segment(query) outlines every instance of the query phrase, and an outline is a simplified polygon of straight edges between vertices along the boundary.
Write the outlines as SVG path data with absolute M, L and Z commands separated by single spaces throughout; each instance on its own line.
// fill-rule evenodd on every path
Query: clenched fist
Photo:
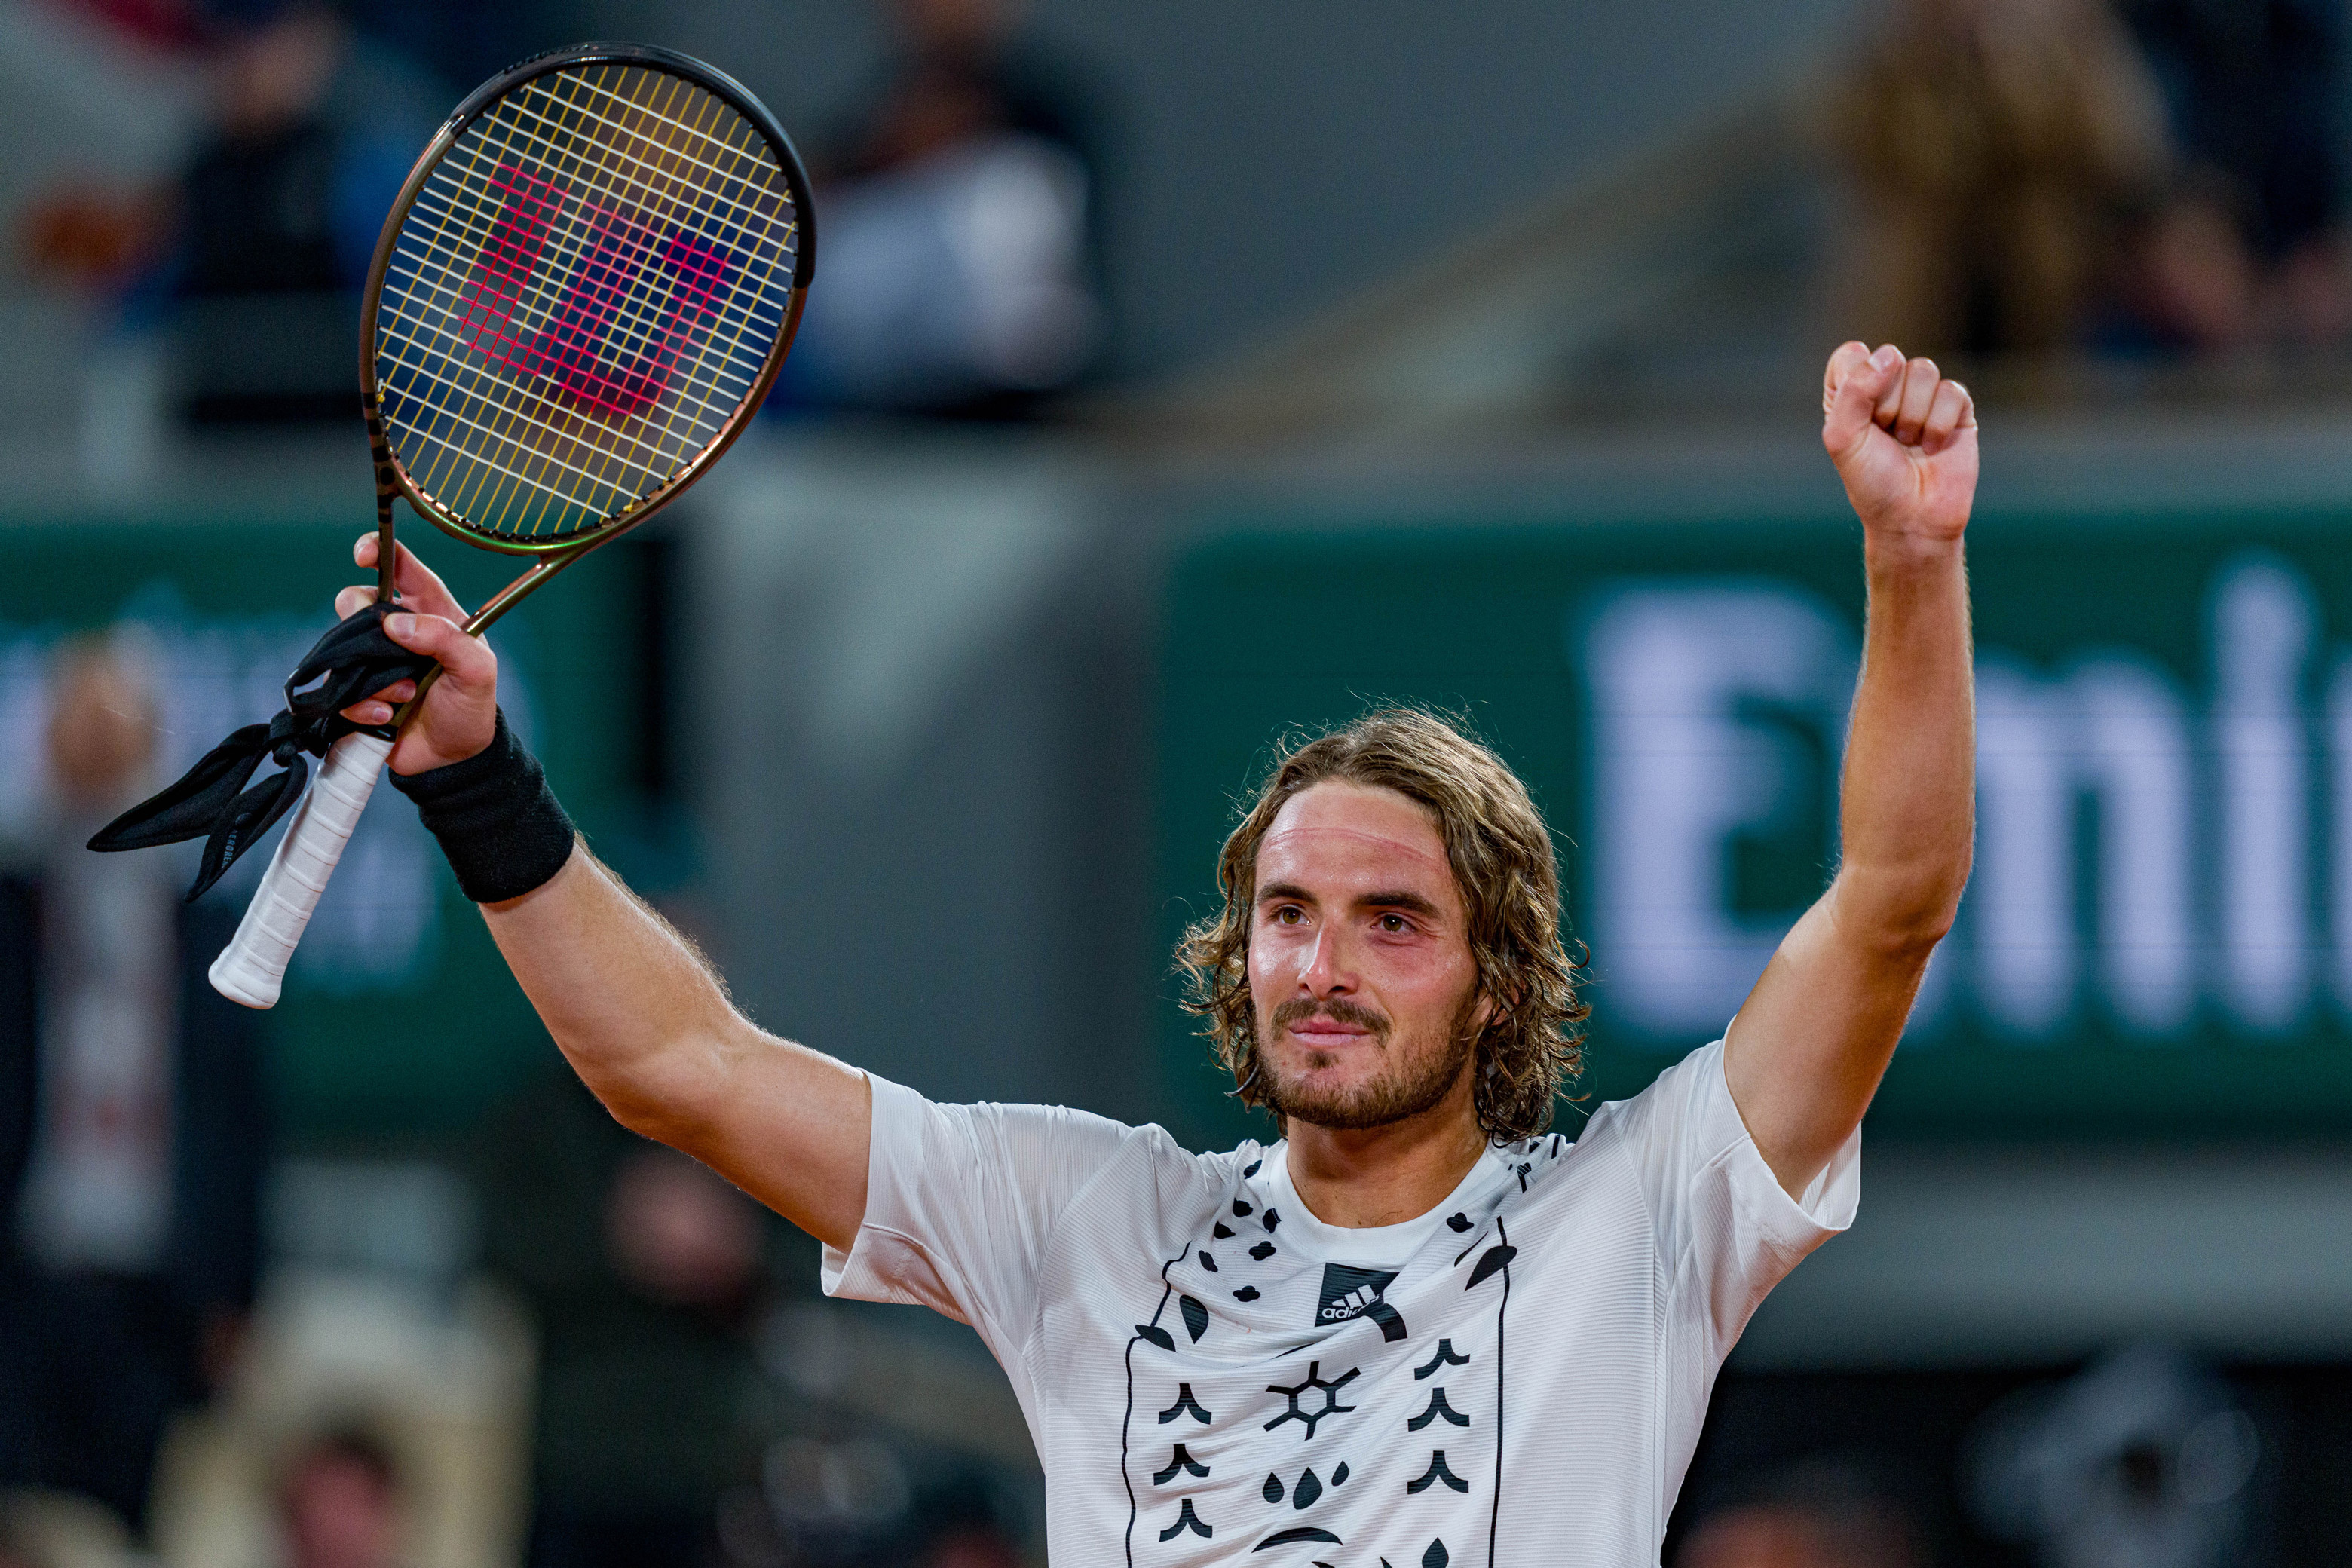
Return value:
M 1907 359 L 1891 343 L 1872 351 L 1860 342 L 1849 342 L 1837 349 L 1828 361 L 1823 387 L 1823 443 L 1839 471 L 1850 500 L 1873 541 L 1947 543 L 1958 541 L 1968 521 L 1978 476 L 1978 430 L 1973 401 L 1964 385 L 1944 378 L 1933 362 L 1924 357 Z

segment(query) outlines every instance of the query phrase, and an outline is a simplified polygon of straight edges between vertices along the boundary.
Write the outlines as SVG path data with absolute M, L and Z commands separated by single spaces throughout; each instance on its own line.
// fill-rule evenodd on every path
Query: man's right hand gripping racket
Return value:
M 739 435 L 774 381 L 798 322 L 814 258 L 806 176 L 785 133 L 749 90 L 702 63 L 661 48 L 593 43 L 542 55 L 507 70 L 472 94 L 440 129 L 411 174 L 383 230 L 363 299 L 361 384 L 379 492 L 378 603 L 395 601 L 394 497 L 447 532 L 482 548 L 531 557 L 533 563 L 465 623 L 475 636 L 562 569 L 677 499 Z M 236 935 L 209 971 L 215 989 L 249 1007 L 273 1006 L 293 953 L 404 723 L 419 710 L 436 666 L 389 728 L 362 731 L 342 722 L 264 875 Z M 92 847 L 127 847 L 169 840 L 150 810 L 209 788 L 216 810 L 276 740 L 296 789 L 300 764 L 275 731 L 302 713 L 299 683 L 325 656 L 324 643 L 289 685 L 289 712 L 215 773 L 245 773 L 199 783 L 207 765 L 110 828 Z M 200 889 L 285 805 L 280 799 L 214 828 Z M 310 736 L 331 717 L 316 703 Z M 345 683 L 335 703 L 364 695 Z

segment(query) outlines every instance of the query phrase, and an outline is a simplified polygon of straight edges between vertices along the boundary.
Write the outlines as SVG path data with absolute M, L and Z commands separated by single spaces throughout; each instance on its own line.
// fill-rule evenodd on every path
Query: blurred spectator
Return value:
M 201 425 L 347 417 L 358 410 L 352 364 L 359 295 L 383 222 L 415 157 L 446 105 L 446 94 L 385 47 L 360 39 L 341 14 L 316 0 L 215 0 L 194 13 L 195 35 L 211 54 L 215 82 L 211 123 L 176 182 L 159 191 L 107 191 L 77 181 L 32 205 L 24 240 L 36 269 L 124 297 L 129 316 L 173 331 L 182 412 Z
M 2337 0 L 2126 0 L 2125 15 L 2159 82 L 2189 201 L 2206 237 L 2196 243 L 2223 279 L 2237 274 L 2235 338 L 2259 332 L 2287 342 L 2312 344 L 2338 342 L 2352 326 L 2352 289 L 2343 248 L 2341 146 L 2345 23 Z M 2214 335 L 2193 320 L 2179 325 L 2178 335 L 2212 347 Z
M 781 1397 L 759 1369 L 749 1335 L 772 1285 L 764 1211 L 703 1166 L 622 1129 L 567 1068 L 531 1088 L 487 1131 L 478 1173 L 486 1200 L 486 1260 L 523 1292 L 534 1310 L 541 1342 L 530 1562 L 541 1568 L 699 1566 L 717 1552 L 718 1500 L 730 1489 L 755 1482 L 763 1448 L 783 1425 Z
M 1874 1487 L 1857 1468 L 1832 1461 L 1811 1461 L 1753 1480 L 1706 1504 L 1675 1559 L 1675 1568 L 1921 1568 L 1923 1562 L 1911 1523 L 1901 1508 Z
M 2221 1568 L 2247 1561 L 2264 1445 L 2258 1428 L 2228 1384 L 2189 1356 L 2167 1345 L 2141 1344 L 2115 1351 L 2067 1383 L 2022 1389 L 1986 1414 L 1974 1435 L 1967 1480 L 1978 1516 L 1993 1535 L 2031 1544 L 2044 1568 Z
M 2168 163 L 2158 97 L 2126 34 L 2100 0 L 1906 0 L 1848 84 L 1839 109 L 1839 137 L 1861 200 L 1860 290 L 1854 319 L 1871 337 L 1929 352 L 2055 351 L 2075 344 L 2099 306 L 2118 286 L 2134 237 L 2160 205 Z
M 967 1454 L 881 1435 L 875 1425 L 828 1401 L 810 1411 L 806 1426 L 829 1436 L 799 1435 L 776 1443 L 766 1455 L 759 1489 L 740 1489 L 721 1501 L 719 1532 L 730 1559 L 744 1565 L 821 1563 L 838 1568 L 1011 1568 L 1021 1561 L 1021 1505 L 986 1465 Z
M 236 912 L 217 901 L 187 908 L 177 898 L 184 864 L 173 857 L 93 855 L 81 846 L 95 828 L 149 790 L 154 700 L 133 658 L 118 644 L 70 645 L 56 658 L 47 742 L 57 798 L 45 842 L 28 847 L 21 872 L 0 881 L 0 1481 L 54 1487 L 96 1498 L 141 1528 L 158 1442 L 171 1409 L 204 1396 L 226 1372 L 254 1290 L 267 1119 L 254 1015 L 224 1001 L 203 981 L 204 965 L 231 934 Z
M 318 4 L 260 2 L 219 9 L 223 31 L 215 128 L 182 175 L 177 195 L 176 252 L 169 278 L 182 339 L 179 349 L 186 416 L 200 424 L 348 417 L 359 407 L 351 365 L 358 299 L 383 222 L 424 138 L 373 86 L 383 64 L 357 58 L 351 28 L 336 13 Z
M 1021 37 L 1014 0 L 894 0 L 898 46 L 883 76 L 826 162 L 819 223 L 824 286 L 814 290 L 782 389 L 784 403 L 1002 417 L 1034 412 L 1040 395 L 1070 384 L 1092 360 L 1103 338 L 1099 246 L 1100 167 L 1091 116 L 1075 77 Z
M 401 1531 L 402 1488 L 391 1451 L 379 1438 L 361 1427 L 334 1428 L 303 1446 L 287 1465 L 278 1498 L 287 1568 L 396 1568 Z

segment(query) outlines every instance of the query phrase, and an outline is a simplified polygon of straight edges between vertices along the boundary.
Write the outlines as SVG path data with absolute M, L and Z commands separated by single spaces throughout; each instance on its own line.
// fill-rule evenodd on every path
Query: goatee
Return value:
M 1282 1118 L 1335 1131 L 1363 1131 L 1390 1125 L 1426 1112 L 1441 1103 L 1454 1089 L 1475 1050 L 1477 1031 L 1473 1022 L 1477 997 L 1475 990 L 1448 1023 L 1445 1041 L 1439 1048 L 1397 1059 L 1391 1052 L 1391 1026 L 1385 1017 L 1341 999 L 1318 1002 L 1298 999 L 1282 1004 L 1262 1026 L 1265 1038 L 1276 1038 L 1286 1026 L 1306 1017 L 1319 1016 L 1370 1030 L 1386 1068 L 1369 1081 L 1327 1091 L 1287 1080 L 1261 1045 L 1265 1080 L 1265 1105 Z

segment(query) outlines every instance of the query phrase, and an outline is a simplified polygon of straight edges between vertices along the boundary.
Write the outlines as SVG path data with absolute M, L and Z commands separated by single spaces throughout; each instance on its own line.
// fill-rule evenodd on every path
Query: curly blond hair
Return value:
M 1549 1127 L 1554 1100 L 1582 1070 L 1582 1023 L 1590 1009 L 1577 994 L 1579 970 L 1561 942 L 1559 874 L 1549 831 L 1525 786 L 1502 759 L 1447 716 L 1417 707 L 1383 707 L 1323 735 L 1288 737 L 1218 859 L 1222 911 L 1188 928 L 1175 956 L 1186 985 L 1185 1008 L 1205 1020 L 1202 1031 L 1245 1105 L 1272 1107 L 1261 1069 L 1255 1012 L 1246 976 L 1257 851 L 1285 803 L 1314 784 L 1335 780 L 1393 791 L 1426 807 L 1434 818 L 1468 912 L 1468 939 L 1482 994 L 1494 1005 L 1477 1038 L 1474 1101 L 1479 1127 L 1497 1145 L 1535 1136 Z

